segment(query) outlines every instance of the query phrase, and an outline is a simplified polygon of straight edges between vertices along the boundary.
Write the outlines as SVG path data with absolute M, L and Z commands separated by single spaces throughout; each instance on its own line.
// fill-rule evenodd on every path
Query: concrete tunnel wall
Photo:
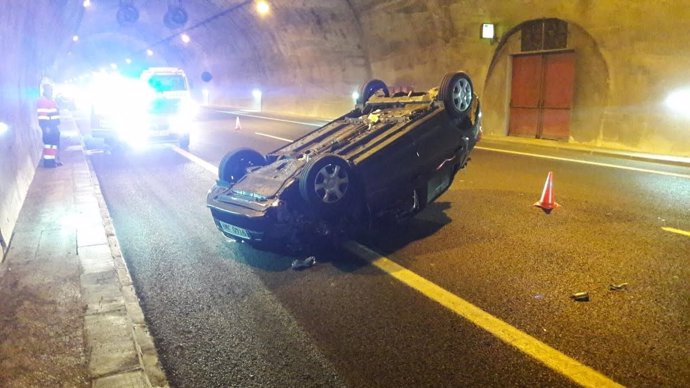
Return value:
M 334 117 L 352 108 L 351 92 L 369 78 L 381 78 L 391 85 L 428 89 L 438 85 L 444 73 L 463 69 L 473 77 L 474 85 L 483 102 L 485 133 L 496 135 L 507 135 L 511 55 L 520 52 L 520 25 L 532 20 L 556 18 L 568 24 L 568 48 L 576 51 L 576 81 L 569 142 L 669 154 L 690 156 L 687 117 L 669 111 L 663 103 L 670 92 L 690 86 L 689 66 L 690 56 L 685 38 L 690 32 L 690 25 L 684 21 L 690 12 L 684 0 L 667 0 L 659 4 L 641 1 L 570 1 L 526 0 L 507 2 L 499 0 L 279 0 L 271 1 L 272 13 L 261 19 L 249 6 L 189 31 L 193 41 L 188 47 L 171 38 L 155 49 L 165 58 L 164 64 L 181 66 L 188 72 L 197 97 L 202 87 L 210 90 L 211 103 L 254 109 L 251 88 L 263 90 L 262 110 L 271 112 L 318 117 Z M 76 59 L 61 54 L 62 61 L 51 67 L 55 55 L 66 52 L 72 31 L 95 40 L 94 47 L 110 48 L 106 41 L 120 35 L 123 44 L 139 44 L 138 51 L 179 31 L 163 27 L 159 17 L 165 1 L 134 1 L 141 9 L 141 18 L 134 27 L 122 28 L 114 21 L 115 0 L 92 1 L 107 10 L 98 16 L 84 13 L 79 0 L 38 0 L 34 1 L 6 0 L 0 18 L 0 47 L 5 58 L 0 65 L 0 121 L 10 123 L 11 130 L 0 138 L 0 237 L 6 246 L 40 154 L 40 138 L 33 114 L 33 101 L 43 72 L 58 78 Z M 237 2 L 214 0 L 199 0 L 184 3 L 191 18 L 187 27 Z M 480 24 L 488 22 L 496 23 L 498 38 L 495 42 L 479 39 Z M 202 83 L 198 75 L 209 70 L 215 77 L 209 84 Z
M 2 259 L 12 234 L 18 215 L 35 172 L 40 156 L 42 144 L 40 131 L 36 123 L 35 102 L 39 94 L 40 82 L 46 69 L 52 64 L 55 55 L 65 49 L 64 36 L 70 36 L 81 16 L 80 0 L 43 0 L 32 2 L 35 7 L 28 7 L 25 0 L 3 0 L 3 9 L 0 13 L 0 52 L 2 56 L 0 63 L 0 122 L 8 126 L 8 130 L 0 132 L 0 260 Z

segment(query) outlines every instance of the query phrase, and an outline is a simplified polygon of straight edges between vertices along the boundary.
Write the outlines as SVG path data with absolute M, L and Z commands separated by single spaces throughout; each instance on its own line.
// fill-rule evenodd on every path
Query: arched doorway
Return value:
M 609 77 L 608 66 L 594 38 L 577 24 L 557 19 L 537 19 L 520 23 L 507 31 L 501 38 L 495 50 L 488 70 L 483 95 L 484 130 L 486 135 L 513 136 L 566 140 L 573 142 L 595 144 L 603 139 L 602 129 L 609 90 Z M 528 98 L 529 105 L 515 98 L 514 92 Z M 521 107 L 534 108 L 531 112 L 527 110 L 518 111 Z

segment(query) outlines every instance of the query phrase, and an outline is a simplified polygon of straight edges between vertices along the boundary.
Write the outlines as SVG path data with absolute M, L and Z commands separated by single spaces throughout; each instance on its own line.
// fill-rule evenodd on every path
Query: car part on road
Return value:
M 609 290 L 613 291 L 617 291 L 622 290 L 627 288 L 628 284 L 629 283 L 622 283 L 618 284 L 610 284 L 609 286 Z
M 311 256 L 303 260 L 301 260 L 297 259 L 292 262 L 291 267 L 294 270 L 300 270 L 304 269 L 309 268 L 316 264 L 316 258 L 313 256 Z
M 574 300 L 580 302 L 585 301 L 589 301 L 589 294 L 586 292 L 578 292 L 573 294 L 572 293 L 571 298 Z

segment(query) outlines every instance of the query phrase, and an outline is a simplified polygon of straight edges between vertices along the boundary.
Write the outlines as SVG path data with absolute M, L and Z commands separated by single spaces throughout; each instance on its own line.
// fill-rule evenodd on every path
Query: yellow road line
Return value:
M 563 161 L 571 162 L 590 165 L 620 169 L 638 172 L 650 173 L 660 175 L 677 177 L 686 179 L 690 179 L 690 175 L 686 174 L 675 173 L 655 170 L 630 167 L 606 163 L 595 162 L 575 159 L 552 156 L 530 153 L 506 150 L 492 148 L 480 146 L 475 146 L 476 149 L 509 154 L 534 157 L 539 158 Z
M 669 227 L 662 227 L 662 230 L 674 233 L 679 234 L 690 237 L 690 231 L 686 231 Z
M 345 248 L 410 287 L 414 289 L 495 336 L 504 342 L 514 347 L 562 375 L 585 387 L 620 387 L 622 386 L 602 374 L 553 348 L 533 337 L 506 323 L 446 290 L 367 248 L 353 241 L 345 242 Z

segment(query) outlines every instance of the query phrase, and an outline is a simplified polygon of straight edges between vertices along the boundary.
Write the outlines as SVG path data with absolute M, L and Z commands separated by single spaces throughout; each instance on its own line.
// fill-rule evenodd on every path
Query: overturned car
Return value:
M 224 157 L 219 166 L 219 179 L 207 194 L 207 205 L 219 230 L 227 237 L 256 245 L 291 244 L 329 237 L 340 238 L 367 230 L 379 220 L 399 221 L 414 216 L 448 189 L 456 173 L 466 165 L 471 151 L 481 136 L 481 109 L 470 78 L 465 72 L 446 73 L 438 87 L 425 92 L 391 93 L 385 83 L 379 80 L 371 80 L 362 86 L 359 99 L 353 110 L 287 145 L 266 155 L 247 148 L 233 150 Z

